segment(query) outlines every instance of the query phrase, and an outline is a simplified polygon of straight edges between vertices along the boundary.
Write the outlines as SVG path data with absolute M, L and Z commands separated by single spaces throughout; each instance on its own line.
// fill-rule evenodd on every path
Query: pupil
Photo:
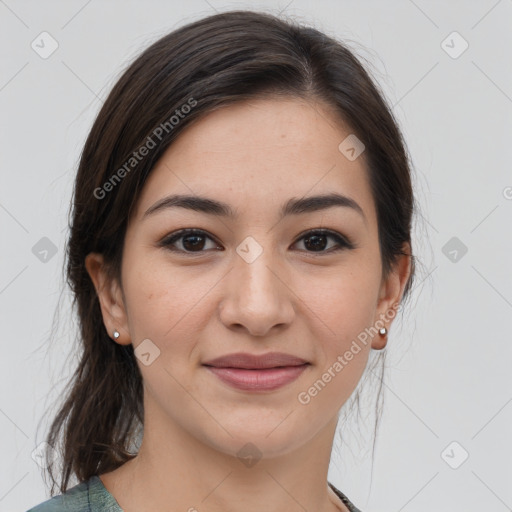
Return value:
M 201 238 L 204 246 L 204 237 L 196 235 L 189 235 L 183 238 L 183 246 L 188 250 L 196 248 L 202 248 L 201 243 Z M 192 240 L 196 240 L 190 244 L 187 243 L 187 240 Z
M 314 251 L 322 251 L 326 246 L 326 235 L 310 235 L 304 239 L 306 247 Z M 190 250 L 199 249 L 203 248 L 204 244 L 204 237 L 200 235 L 190 235 L 183 237 L 183 245 L 186 250 Z
M 308 247 L 310 241 L 313 240 L 315 241 L 312 243 L 313 249 L 320 250 L 325 249 L 326 244 L 325 243 L 326 235 L 310 235 L 304 239 L 305 241 L 305 246 Z M 323 239 L 322 242 L 319 242 L 319 239 Z

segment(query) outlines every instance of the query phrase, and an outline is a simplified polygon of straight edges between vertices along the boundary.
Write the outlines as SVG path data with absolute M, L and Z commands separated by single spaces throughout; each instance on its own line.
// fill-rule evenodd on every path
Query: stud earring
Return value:
M 115 329 L 113 333 L 114 339 L 118 339 L 120 335 L 120 333 L 116 330 Z
M 379 333 L 381 336 L 385 336 L 387 334 L 387 330 L 384 326 L 383 328 L 379 329 Z

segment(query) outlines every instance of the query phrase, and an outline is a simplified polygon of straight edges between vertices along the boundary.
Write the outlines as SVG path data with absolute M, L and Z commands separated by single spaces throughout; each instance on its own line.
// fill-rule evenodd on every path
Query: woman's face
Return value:
M 163 155 L 147 181 L 126 233 L 122 266 L 122 292 L 114 286 L 112 298 L 100 295 L 105 324 L 110 334 L 115 328 L 122 333 L 117 343 L 133 343 L 145 386 L 145 409 L 160 432 L 181 430 L 217 450 L 234 455 L 245 443 L 253 443 L 265 456 L 283 454 L 306 443 L 337 419 L 339 409 L 352 393 L 364 370 L 371 347 L 382 348 L 386 342 L 374 330 L 365 332 L 396 307 L 408 274 L 408 264 L 383 281 L 378 240 L 377 220 L 363 154 L 357 158 L 338 147 L 351 133 L 321 105 L 293 99 L 260 99 L 219 109 L 189 126 Z M 308 362 L 292 380 L 274 389 L 241 389 L 226 382 L 204 364 L 214 358 L 240 352 L 258 355 L 281 351 Z M 190 196 L 210 201 L 199 206 L 192 201 L 156 206 L 169 196 Z M 344 199 L 329 202 L 319 197 L 335 194 Z M 182 229 L 201 231 L 172 239 Z M 92 261 L 87 267 L 94 276 Z

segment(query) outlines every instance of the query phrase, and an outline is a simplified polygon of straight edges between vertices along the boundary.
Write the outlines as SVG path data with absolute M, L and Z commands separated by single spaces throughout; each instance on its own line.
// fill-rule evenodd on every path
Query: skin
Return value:
M 323 105 L 298 99 L 265 98 L 221 108 L 187 127 L 159 161 L 145 185 L 126 232 L 120 284 L 107 279 L 101 254 L 90 253 L 85 264 L 99 296 L 106 331 L 120 331 L 117 343 L 138 345 L 148 338 L 161 352 L 148 367 L 137 360 L 144 380 L 145 429 L 139 455 L 116 470 L 99 477 L 126 512 L 143 510 L 224 511 L 323 511 L 348 510 L 327 486 L 327 473 L 339 411 L 361 379 L 371 349 L 383 349 L 388 339 L 376 334 L 306 406 L 298 402 L 298 394 L 309 389 L 362 332 L 400 301 L 410 272 L 410 256 L 402 256 L 387 279 L 382 274 L 375 209 L 363 155 L 350 162 L 337 147 L 352 132 Z M 253 393 L 230 388 L 201 365 L 209 359 L 239 351 L 259 354 L 278 350 L 301 357 L 311 363 L 296 380 L 274 391 Z M 144 212 L 164 196 L 178 193 L 198 195 L 226 202 L 239 214 L 235 220 L 179 208 L 165 209 L 143 218 Z M 361 206 L 364 217 L 352 208 L 338 206 L 279 219 L 279 209 L 288 199 L 333 192 L 349 196 Z M 197 250 L 183 237 L 173 244 L 181 253 L 159 246 L 159 241 L 182 228 L 197 228 L 209 233 Z M 319 250 L 303 236 L 317 228 L 327 228 L 349 238 L 357 247 L 332 252 L 337 240 L 326 237 Z M 235 251 L 248 235 L 254 238 L 264 251 L 250 264 Z M 247 442 L 256 445 L 262 458 L 249 468 L 236 455 Z

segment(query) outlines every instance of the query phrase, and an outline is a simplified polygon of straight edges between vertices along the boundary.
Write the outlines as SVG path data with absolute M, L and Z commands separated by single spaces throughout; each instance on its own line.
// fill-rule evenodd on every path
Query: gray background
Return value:
M 22 511 L 48 498 L 37 456 L 49 419 L 44 414 L 62 389 L 76 361 L 73 351 L 76 328 L 69 316 L 69 291 L 63 289 L 61 270 L 72 181 L 83 142 L 99 107 L 121 71 L 144 47 L 172 29 L 214 12 L 235 8 L 255 8 L 295 16 L 349 43 L 367 62 L 382 87 L 405 134 L 415 167 L 415 182 L 421 209 L 415 228 L 415 251 L 421 262 L 411 302 L 390 333 L 385 390 L 385 407 L 372 470 L 372 419 L 348 422 L 343 432 L 346 442 L 333 457 L 329 478 L 365 512 L 461 511 L 504 511 L 512 509 L 512 441 L 511 436 L 512 404 L 510 319 L 512 311 L 511 263 L 512 175 L 510 167 L 512 123 L 512 1 L 315 1 L 297 0 L 235 3 L 212 0 L 193 0 L 184 5 L 167 1 L 0 1 L 1 221 L 0 309 L 2 334 L 0 425 L 2 447 L 0 473 L 0 511 Z M 59 43 L 56 51 L 45 59 L 30 46 L 33 41 L 40 46 L 43 30 Z M 57 305 L 62 313 L 50 347 L 48 342 Z M 49 39 L 44 40 L 45 51 L 51 48 Z

